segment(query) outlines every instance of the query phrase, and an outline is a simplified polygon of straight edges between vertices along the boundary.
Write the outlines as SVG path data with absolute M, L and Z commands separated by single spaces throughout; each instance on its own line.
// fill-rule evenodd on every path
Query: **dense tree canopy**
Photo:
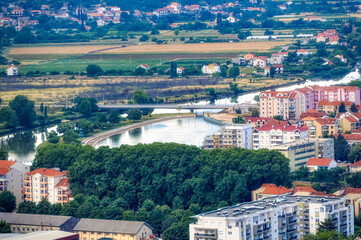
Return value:
M 17 95 L 14 100 L 10 101 L 9 105 L 11 109 L 13 109 L 16 113 L 17 117 L 19 121 L 21 126 L 31 127 L 36 119 L 36 115 L 34 107 L 34 101 L 30 101 L 27 97 L 22 95 Z
M 0 212 L 12 212 L 16 207 L 16 199 L 14 195 L 9 191 L 4 191 L 0 193 Z

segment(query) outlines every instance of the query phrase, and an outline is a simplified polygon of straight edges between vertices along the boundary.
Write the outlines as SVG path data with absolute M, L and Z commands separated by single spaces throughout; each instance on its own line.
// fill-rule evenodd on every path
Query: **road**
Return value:
M 141 109 L 179 109 L 177 108 L 184 109 L 188 109 L 192 110 L 199 109 L 217 109 L 238 108 L 250 108 L 258 106 L 254 104 L 231 105 L 197 105 L 187 104 L 189 105 L 181 104 L 108 104 L 106 105 L 99 105 L 97 106 L 101 109 L 130 109 L 134 108 Z

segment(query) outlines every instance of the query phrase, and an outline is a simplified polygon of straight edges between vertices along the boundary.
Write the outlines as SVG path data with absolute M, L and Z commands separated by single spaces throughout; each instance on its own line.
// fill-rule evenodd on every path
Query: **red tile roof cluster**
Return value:
M 16 163 L 16 161 L 0 160 L 0 175 L 4 175 L 9 172 L 10 168 L 10 167 Z
M 274 184 L 262 184 L 261 188 L 264 188 L 263 194 L 267 194 L 278 195 L 288 193 L 292 192 L 290 190 L 283 186 L 278 186 Z
M 310 193 L 317 192 L 316 190 L 311 187 L 296 187 L 292 189 L 292 194 L 294 194 L 298 192 L 306 192 Z
M 62 179 L 55 187 L 68 187 L 69 186 L 68 177 L 67 179 L 66 177 Z
M 361 134 L 342 134 L 342 135 L 345 139 L 346 140 L 360 140 L 361 142 Z M 337 138 L 339 134 L 334 134 L 334 137 Z
M 275 125 L 267 124 L 260 127 L 256 129 L 259 131 L 269 131 L 273 129 L 276 130 L 281 130 L 285 132 L 293 132 L 297 130 L 301 132 L 308 131 L 308 128 L 294 126 L 290 125 L 285 125 L 279 124 Z
M 357 188 L 347 187 L 349 188 L 345 188 L 338 191 L 340 191 L 340 196 L 344 196 L 348 194 L 361 194 L 361 188 Z
M 318 158 L 310 158 L 306 164 L 308 166 L 329 166 L 332 161 L 332 159 Z
M 302 49 L 298 49 L 297 52 L 309 52 L 309 50 Z
M 359 161 L 358 161 L 350 165 L 352 167 L 361 167 L 361 160 Z
M 344 106 L 351 106 L 352 104 L 352 102 L 348 101 L 332 101 L 322 100 L 318 102 L 318 106 L 340 106 L 342 102 L 346 105 Z
M 282 68 L 285 66 L 282 64 L 274 64 L 276 65 L 272 65 L 272 67 L 277 68 Z
M 39 173 L 40 175 L 45 176 L 55 177 L 56 176 L 65 176 L 66 174 L 66 172 L 61 172 L 57 170 L 53 169 L 40 168 L 35 170 L 34 170 L 26 174 L 27 175 L 34 175 Z
M 345 119 L 352 123 L 353 122 L 357 122 L 359 121 L 352 117 L 345 117 Z

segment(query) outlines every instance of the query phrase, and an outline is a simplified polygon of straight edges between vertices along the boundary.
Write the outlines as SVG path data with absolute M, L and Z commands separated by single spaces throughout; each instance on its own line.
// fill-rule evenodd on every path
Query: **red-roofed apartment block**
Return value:
M 274 184 L 272 184 L 264 183 L 259 189 L 252 191 L 252 201 L 259 200 L 268 197 L 284 194 L 289 193 L 291 193 L 291 191 L 285 187 L 283 186 L 278 186 Z
M 25 191 L 25 201 L 32 201 L 38 203 L 43 199 L 47 199 L 51 204 L 58 203 L 63 204 L 69 202 L 70 192 L 69 184 L 66 175 L 65 171 L 62 172 L 55 169 L 40 168 L 26 174 L 25 185 L 24 189 Z
M 338 167 L 337 166 L 337 162 L 333 159 L 319 158 L 310 158 L 306 164 L 306 165 L 310 172 L 323 169 L 327 170 Z
M 355 216 L 359 216 L 361 212 L 361 188 L 343 188 L 334 193 L 335 196 L 345 198 L 349 204 L 353 205 L 354 209 Z
M 2 160 L 0 160 L 0 192 L 7 190 L 11 192 L 15 195 L 17 203 L 18 204 L 24 200 L 23 190 L 25 174 L 30 171 L 30 166 L 28 166 L 22 163 L 14 161 Z

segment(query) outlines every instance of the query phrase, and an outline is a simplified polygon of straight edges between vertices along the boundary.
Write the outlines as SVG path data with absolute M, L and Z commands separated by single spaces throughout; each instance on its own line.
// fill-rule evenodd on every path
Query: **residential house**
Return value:
M 311 54 L 309 50 L 302 49 L 298 49 L 296 54 L 298 55 L 296 56 L 307 56 Z
M 244 117 L 246 123 L 248 124 L 252 124 L 253 128 L 257 128 L 267 124 L 274 125 L 290 125 L 288 121 L 279 121 L 272 118 L 254 117 Z
M 267 60 L 268 64 L 272 65 L 275 64 L 282 64 L 284 60 L 285 59 L 283 55 L 277 53 L 273 53 L 270 59 L 269 57 Z
M 171 6 L 176 13 L 180 13 L 181 9 L 181 4 L 176 2 L 172 2 L 170 5 L 170 8 Z
M 279 5 L 279 8 L 282 10 L 286 10 L 286 6 L 284 5 Z
M 318 43 L 322 42 L 326 42 L 327 38 L 323 33 L 321 33 L 317 35 L 316 42 Z
M 246 61 L 249 61 L 253 59 L 254 57 L 255 59 L 255 55 L 251 53 L 247 53 L 249 54 L 244 55 L 244 59 L 245 57 Z
M 354 188 L 348 187 L 339 190 L 334 193 L 335 196 L 340 197 L 341 197 L 347 200 L 347 203 L 352 205 L 354 210 L 354 215 L 356 216 L 360 216 L 361 212 L 361 188 Z
M 339 44 L 339 36 L 337 35 L 332 35 L 334 36 L 329 36 L 329 40 L 328 44 L 335 45 Z
M 205 74 L 210 74 L 219 73 L 221 72 L 220 67 L 218 64 L 214 63 L 213 64 L 205 65 L 202 67 L 202 73 Z
M 258 56 L 260 57 L 255 57 L 251 60 L 253 67 L 258 67 L 262 68 L 266 67 L 267 63 L 267 57 L 265 56 Z
M 23 191 L 25 174 L 29 172 L 31 167 L 19 162 L 16 161 L 0 160 L 0 192 L 7 191 L 5 190 L 12 192 L 16 198 L 16 201 L 17 205 L 22 202 L 23 202 L 24 198 Z
M 66 179 L 66 172 L 61 172 L 55 169 L 40 168 L 26 174 L 24 191 L 26 196 L 25 197 L 25 201 L 32 201 L 38 203 L 44 198 L 48 200 L 51 204 L 58 203 L 65 203 L 69 202 L 70 195 L 70 191 L 69 184 L 64 179 Z
M 184 8 L 185 9 L 191 12 L 197 12 L 201 10 L 201 9 L 200 5 L 185 5 Z
M 273 65 L 271 66 L 275 69 L 275 73 L 280 74 L 282 74 L 284 70 L 283 64 L 275 64 L 277 65 Z
M 233 15 L 233 13 L 230 13 L 228 17 L 225 19 L 230 23 L 235 23 L 236 21 L 236 19 Z
M 145 64 L 141 64 L 136 68 L 142 68 L 146 70 L 147 72 L 150 68 L 149 65 Z
M 264 74 L 265 76 L 270 75 L 270 67 L 264 67 Z
M 233 58 L 232 61 L 232 63 L 243 66 L 247 65 L 247 61 L 246 59 L 241 57 L 236 57 L 238 58 Z
M 341 235 L 350 236 L 354 234 L 354 223 L 353 206 L 349 206 L 343 198 L 311 196 L 295 196 L 284 194 L 255 201 L 242 203 L 199 214 L 192 217 L 196 220 L 189 225 L 189 240 L 206 239 L 220 239 L 231 240 L 248 239 L 252 240 L 259 239 L 302 239 L 309 234 L 316 234 L 319 223 L 324 221 L 328 218 L 333 218 L 337 230 Z
M 252 124 L 234 124 L 232 125 L 226 125 L 221 127 L 221 131 L 210 136 L 205 137 L 204 145 L 204 149 L 210 150 L 215 148 L 226 149 L 236 147 L 244 148 L 248 149 L 252 149 Z
M 310 136 L 312 138 L 320 138 L 326 136 L 331 136 L 338 133 L 342 132 L 342 129 L 340 124 L 339 119 L 333 118 L 322 118 L 314 120 L 313 125 L 314 126 L 309 126 Z
M 361 172 L 361 160 L 359 161 L 358 161 L 354 163 L 349 165 L 349 171 L 350 173 L 354 173 Z
M 18 8 L 11 10 L 11 15 L 17 17 L 19 17 L 23 16 L 24 12 L 24 9 Z
M 17 68 L 14 64 L 12 64 L 7 68 L 6 72 L 8 77 L 9 76 L 17 76 L 19 74 L 18 70 L 18 66 Z
M 320 158 L 310 158 L 306 164 L 306 165 L 310 172 L 311 172 L 323 169 L 325 170 L 329 170 L 337 167 L 337 164 L 335 160 L 334 159 Z
M 120 7 L 114 6 L 109 7 L 110 9 L 110 11 L 116 12 L 121 10 Z
M 308 129 L 306 128 L 288 125 L 273 125 L 267 124 L 253 130 L 253 149 L 257 149 L 266 148 L 270 149 L 273 146 L 293 142 L 297 140 L 303 139 L 308 137 Z
M 38 231 L 48 231 L 57 230 L 69 232 L 72 232 L 74 228 L 78 221 L 76 218 L 69 216 L 39 215 L 37 214 L 32 214 L 10 213 L 0 212 L 0 219 L 3 220 L 10 225 L 11 231 L 14 233 L 26 233 Z
M 308 22 L 317 21 L 326 22 L 326 19 L 322 19 L 321 17 L 315 16 L 307 16 L 307 20 Z
M 177 67 L 177 73 L 178 75 L 182 75 L 184 72 L 185 68 L 181 67 Z
M 170 9 L 166 8 L 159 8 L 161 9 L 157 9 L 153 11 L 154 14 L 159 17 L 166 16 L 170 14 Z
M 303 138 L 303 139 L 279 145 L 274 145 L 270 149 L 278 151 L 290 160 L 290 165 L 291 171 L 295 171 L 300 167 L 306 165 L 306 164 L 310 158 L 328 157 L 334 159 L 334 152 L 333 139 L 313 139 Z
M 134 221 L 107 220 L 97 219 L 90 219 L 82 218 L 73 229 L 75 233 L 79 234 L 79 239 L 83 240 L 100 239 L 105 239 L 122 240 L 126 239 L 139 240 L 149 240 L 153 238 L 153 230 L 151 226 L 144 222 Z
M 315 110 L 308 110 L 307 112 L 303 112 L 300 116 L 300 121 L 301 125 L 307 125 L 305 126 L 313 125 L 313 121 L 319 118 L 322 118 L 327 114 L 323 112 L 318 112 Z
M 335 58 L 339 58 L 340 59 L 342 63 L 347 63 L 347 58 L 343 58 L 345 57 L 342 55 L 336 55 Z
M 281 186 L 278 186 L 272 183 L 271 184 L 267 183 L 263 183 L 261 187 L 257 189 L 252 191 L 251 196 L 252 201 L 260 200 L 269 197 L 271 197 L 284 194 L 291 193 L 291 191 L 285 187 L 280 185 Z

